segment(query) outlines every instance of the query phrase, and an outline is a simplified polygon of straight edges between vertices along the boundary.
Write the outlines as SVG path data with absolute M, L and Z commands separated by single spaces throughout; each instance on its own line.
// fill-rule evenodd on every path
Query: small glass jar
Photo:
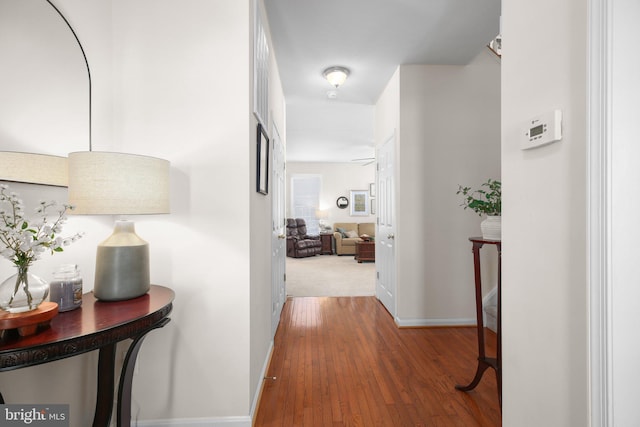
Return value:
M 73 264 L 63 264 L 53 274 L 54 279 L 50 283 L 49 297 L 50 301 L 58 304 L 58 311 L 61 312 L 69 311 L 80 307 L 82 303 L 82 296 L 83 292 L 82 285 L 82 280 L 77 265 Z

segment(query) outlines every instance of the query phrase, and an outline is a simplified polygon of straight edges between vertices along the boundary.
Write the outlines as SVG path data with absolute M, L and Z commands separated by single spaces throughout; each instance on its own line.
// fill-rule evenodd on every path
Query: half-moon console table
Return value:
M 462 391 L 468 391 L 474 389 L 479 383 L 486 369 L 493 368 L 496 374 L 499 401 L 500 407 L 502 402 L 502 387 L 501 364 L 502 349 L 501 342 L 501 241 L 490 240 L 486 240 L 480 237 L 472 237 L 468 239 L 472 242 L 472 248 L 474 259 L 475 291 L 477 323 L 478 355 L 478 364 L 475 376 L 471 382 L 465 386 L 456 384 L 455 388 Z M 485 244 L 490 245 L 495 245 L 498 252 L 497 302 L 497 349 L 495 358 L 486 357 L 484 330 L 481 274 L 480 261 L 480 250 Z
M 6 334 L 0 342 L 0 372 L 32 366 L 79 355 L 94 350 L 100 350 L 97 371 L 97 399 L 93 427 L 108 427 L 112 413 L 114 396 L 116 348 L 118 342 L 128 339 L 133 340 L 125 357 L 121 373 L 117 399 L 117 426 L 130 426 L 131 412 L 131 396 L 133 373 L 138 352 L 147 333 L 155 329 L 165 326 L 170 320 L 168 316 L 172 309 L 174 291 L 165 287 L 152 285 L 148 293 L 140 297 L 124 301 L 110 302 L 99 301 L 90 293 L 84 294 L 81 307 L 76 310 L 60 313 L 50 321 L 50 327 L 33 335 L 22 337 Z M 0 403 L 5 403 L 0 393 Z

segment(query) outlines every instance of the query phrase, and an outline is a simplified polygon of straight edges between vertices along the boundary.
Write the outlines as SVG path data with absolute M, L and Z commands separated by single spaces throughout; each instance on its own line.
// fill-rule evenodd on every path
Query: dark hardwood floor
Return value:
M 489 369 L 476 389 L 467 393 L 455 390 L 455 384 L 468 384 L 475 374 L 477 353 L 476 328 L 397 328 L 389 314 L 375 297 L 312 297 L 306 298 L 289 298 L 284 306 L 280 325 L 275 338 L 274 350 L 270 366 L 265 381 L 254 426 L 384 426 L 468 427 L 473 426 L 501 426 L 501 415 L 494 372 Z M 488 355 L 495 354 L 495 335 L 487 329 Z

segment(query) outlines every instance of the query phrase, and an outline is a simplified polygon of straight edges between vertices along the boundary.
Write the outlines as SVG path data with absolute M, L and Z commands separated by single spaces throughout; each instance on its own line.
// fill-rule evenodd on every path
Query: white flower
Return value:
M 71 205 L 59 204 L 54 201 L 41 201 L 38 207 L 34 210 L 36 217 L 27 221 L 24 217 L 24 208 L 23 203 L 16 193 L 8 191 L 9 187 L 5 184 L 0 184 L 0 205 L 10 205 L 0 208 L 0 255 L 8 259 L 18 266 L 28 266 L 47 250 L 53 253 L 62 251 L 62 246 L 66 246 L 78 240 L 83 234 L 78 233 L 70 237 L 64 238 L 58 235 L 62 230 L 62 226 L 67 219 L 65 215 L 67 210 L 72 209 Z M 48 221 L 47 215 L 50 211 L 57 214 L 57 218 L 53 222 Z

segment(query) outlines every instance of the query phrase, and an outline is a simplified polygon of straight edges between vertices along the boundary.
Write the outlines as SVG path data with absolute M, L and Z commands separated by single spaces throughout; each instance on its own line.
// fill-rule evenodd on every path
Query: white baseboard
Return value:
M 137 427 L 252 427 L 252 422 L 251 417 L 247 416 L 243 416 L 239 417 L 224 417 L 202 418 L 180 419 L 158 420 L 141 420 L 137 422 L 132 422 L 132 426 Z
M 396 325 L 401 328 L 406 327 L 436 327 L 459 326 L 476 326 L 476 318 L 440 319 L 401 319 L 396 316 L 395 321 Z
M 261 379 L 258 383 L 257 387 L 255 391 L 254 396 L 251 407 L 250 414 L 250 419 L 255 419 L 257 409 L 260 399 L 264 383 L 264 379 L 266 375 L 267 370 L 270 364 L 274 346 L 274 341 L 272 339 L 264 361 L 261 373 L 259 378 Z
M 495 287 L 489 291 L 485 296 L 482 301 L 482 304 L 483 308 L 489 305 L 496 305 L 497 297 L 497 287 Z
M 484 326 L 497 333 L 497 287 L 494 287 L 483 299 L 482 303 L 483 311 L 483 318 Z
M 252 427 L 252 422 L 256 414 L 257 409 L 261 394 L 265 376 L 270 362 L 273 350 L 273 340 L 272 340 L 264 362 L 257 388 L 255 391 L 250 413 L 250 416 L 222 417 L 203 418 L 181 419 L 153 420 L 141 420 L 136 422 L 132 422 L 132 426 L 137 427 Z

